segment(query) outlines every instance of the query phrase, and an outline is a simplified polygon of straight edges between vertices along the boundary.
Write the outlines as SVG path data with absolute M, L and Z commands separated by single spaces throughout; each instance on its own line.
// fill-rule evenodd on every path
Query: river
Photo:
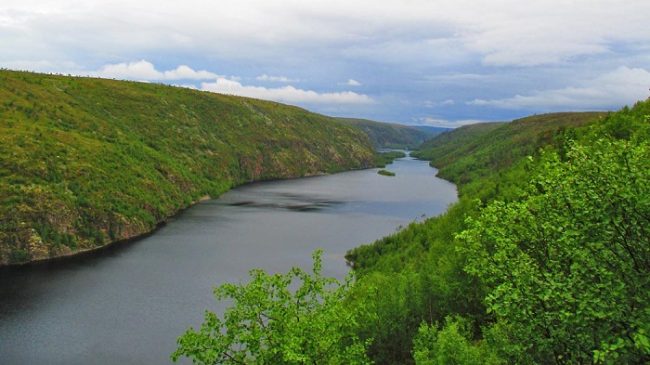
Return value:
M 385 236 L 414 220 L 443 213 L 457 198 L 455 185 L 436 177 L 427 162 L 404 158 L 387 167 L 397 175 L 393 177 L 379 176 L 376 169 L 353 171 L 325 176 L 250 184 L 230 191 L 217 199 L 200 203 L 180 214 L 152 235 L 132 243 L 121 244 L 87 255 L 50 263 L 0 269 L 0 364 L 166 364 L 178 338 L 190 325 L 201 324 L 204 309 L 223 310 L 212 298 L 212 288 L 220 283 L 245 281 L 250 268 L 261 268 L 274 272 L 283 272 L 292 266 L 310 268 L 313 249 L 324 248 L 324 274 L 342 279 L 349 270 L 345 263 L 344 254 L 349 249 Z

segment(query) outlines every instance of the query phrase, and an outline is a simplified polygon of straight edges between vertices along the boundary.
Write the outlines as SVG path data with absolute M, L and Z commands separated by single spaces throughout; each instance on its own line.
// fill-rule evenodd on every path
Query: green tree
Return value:
M 288 273 L 270 275 L 261 270 L 252 270 L 250 283 L 243 285 L 225 284 L 215 289 L 216 299 L 232 299 L 233 305 L 224 312 L 223 320 L 212 312 L 206 311 L 205 320 L 198 331 L 191 328 L 178 339 L 178 348 L 171 356 L 174 361 L 185 355 L 200 364 L 370 364 L 365 354 L 367 343 L 358 339 L 353 330 L 357 325 L 359 306 L 353 311 L 343 306 L 345 294 L 351 285 L 351 279 L 341 285 L 336 279 L 321 277 L 321 250 L 313 254 L 314 261 L 312 273 L 306 272 L 299 268 L 292 268 Z
M 460 316 L 448 316 L 445 320 L 445 324 L 440 328 L 435 325 L 428 325 L 425 321 L 421 324 L 413 341 L 413 357 L 417 365 L 496 365 L 507 364 L 498 355 L 494 349 L 499 348 L 490 340 L 472 341 L 472 325 L 471 321 Z M 489 340 L 493 339 L 488 335 Z
M 457 236 L 465 242 L 468 260 L 467 271 L 478 276 L 489 288 L 486 300 L 488 311 L 500 321 L 509 324 L 511 345 L 529 354 L 534 362 L 555 364 L 616 363 L 647 363 L 650 359 L 650 306 L 650 149 L 645 142 L 599 140 L 588 146 L 574 146 L 567 152 L 567 160 L 562 162 L 556 154 L 548 154 L 543 158 L 542 170 L 521 200 L 509 203 L 495 201 L 484 209 L 478 218 L 468 220 L 469 228 Z
M 447 317 L 445 326 L 440 330 L 434 325 L 428 325 L 423 322 L 420 326 L 418 333 L 414 339 L 413 357 L 417 365 L 475 365 L 484 364 L 478 347 L 473 345 L 468 339 L 470 336 L 468 323 L 460 317 Z

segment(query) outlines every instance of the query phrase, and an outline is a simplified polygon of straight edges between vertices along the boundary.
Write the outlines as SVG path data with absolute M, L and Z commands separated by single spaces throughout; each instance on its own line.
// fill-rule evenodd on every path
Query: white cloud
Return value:
M 201 80 L 214 78 L 219 76 L 213 73 L 204 70 L 196 71 L 188 66 L 184 65 L 179 65 L 176 69 L 168 71 L 163 72 L 164 80 Z
M 301 80 L 297 79 L 294 79 L 283 76 L 276 76 L 264 74 L 261 75 L 256 77 L 256 80 L 261 81 L 272 82 L 287 83 L 298 82 Z
M 264 55 L 281 57 L 282 53 L 291 50 L 294 58 L 320 50 L 330 53 L 375 56 L 388 54 L 389 61 L 413 62 L 413 55 L 426 55 L 421 60 L 427 62 L 429 57 L 443 56 L 453 49 L 462 57 L 478 57 L 486 65 L 512 65 L 527 66 L 562 62 L 577 57 L 613 52 L 618 43 L 643 45 L 650 42 L 650 31 L 647 25 L 650 3 L 645 0 L 548 0 L 523 3 L 519 0 L 501 0 L 496 3 L 478 0 L 412 0 L 407 7 L 399 0 L 312 0 L 308 2 L 291 1 L 245 0 L 162 2 L 152 0 L 126 1 L 96 0 L 90 4 L 84 0 L 64 0 L 53 2 L 42 0 L 3 0 L 0 10 L 0 41 L 8 50 L 17 47 L 28 55 L 31 48 L 46 48 L 53 53 L 75 50 L 100 54 L 121 54 L 130 50 L 195 50 L 205 55 L 244 59 Z M 387 62 L 379 56 L 372 61 Z M 443 53 L 439 44 L 448 44 Z
M 617 44 L 643 44 L 650 40 L 650 32 L 642 24 L 650 10 L 650 3 L 642 0 L 619 1 L 607 0 L 579 0 L 570 2 L 559 0 L 547 0 L 523 4 L 517 1 L 501 1 L 498 7 L 492 2 L 485 2 L 474 9 L 485 13 L 483 19 L 476 19 L 474 31 L 469 27 L 465 29 L 463 41 L 468 48 L 482 55 L 482 64 L 496 66 L 531 66 L 562 63 L 580 56 L 601 55 L 612 52 Z M 479 15 L 475 12 L 472 17 Z
M 345 85 L 352 86 L 361 86 L 362 84 L 360 82 L 353 79 L 349 79 L 345 84 Z
M 35 71 L 48 73 L 52 72 L 65 73 L 73 73 L 72 70 L 77 70 L 81 67 L 73 62 L 55 62 L 48 60 L 17 60 L 13 61 L 8 61 L 0 62 L 0 67 L 15 70 Z
M 155 69 L 154 65 L 146 61 L 142 60 L 141 61 L 106 65 L 101 68 L 97 73 L 98 76 L 109 78 L 124 79 L 158 80 L 163 79 L 163 74 Z
M 539 91 L 526 95 L 516 95 L 510 98 L 486 100 L 478 98 L 467 103 L 471 105 L 486 106 L 508 109 L 554 110 L 563 109 L 606 109 L 615 108 L 648 98 L 650 83 L 650 72 L 641 68 L 621 67 L 615 70 L 584 82 L 578 86 L 573 86 L 557 89 Z
M 159 71 L 152 63 L 145 60 L 140 61 L 105 65 L 98 71 L 89 73 L 91 76 L 142 81 L 197 80 L 215 79 L 215 82 L 201 82 L 200 90 L 290 103 L 319 104 L 370 104 L 375 102 L 370 96 L 349 91 L 320 93 L 315 91 L 300 89 L 290 85 L 276 88 L 268 88 L 260 86 L 243 85 L 238 77 L 227 78 L 208 71 L 196 71 L 185 65 L 179 66 L 175 69 L 167 71 Z M 292 80 L 281 76 L 271 76 L 264 74 L 255 79 L 262 81 L 287 82 Z M 186 84 L 174 84 L 183 87 L 197 88 L 192 85 Z
M 446 99 L 442 101 L 438 101 L 428 100 L 424 101 L 423 105 L 428 108 L 433 108 L 441 106 L 450 106 L 455 104 L 455 101 L 452 99 Z
M 248 97 L 260 99 L 291 103 L 318 104 L 369 104 L 374 103 L 373 99 L 366 95 L 349 91 L 325 93 L 320 93 L 310 90 L 299 89 L 292 86 L 287 86 L 275 88 L 270 88 L 244 85 L 237 81 L 219 77 L 213 82 L 203 82 L 201 85 L 201 90 L 214 92 Z
M 422 117 L 413 119 L 418 123 L 425 125 L 438 127 L 453 128 L 461 127 L 461 126 L 480 123 L 489 122 L 484 120 L 470 119 L 454 120 L 450 120 L 432 117 Z
M 424 79 L 439 83 L 456 83 L 475 82 L 488 80 L 494 77 L 493 75 L 472 73 L 451 73 L 447 74 L 441 74 L 426 76 Z
M 219 77 L 217 74 L 206 71 L 196 71 L 185 65 L 179 65 L 176 69 L 165 71 L 158 71 L 153 64 L 145 60 L 140 61 L 105 65 L 98 71 L 92 74 L 100 77 L 122 79 L 155 81 L 176 80 L 200 80 L 213 79 Z

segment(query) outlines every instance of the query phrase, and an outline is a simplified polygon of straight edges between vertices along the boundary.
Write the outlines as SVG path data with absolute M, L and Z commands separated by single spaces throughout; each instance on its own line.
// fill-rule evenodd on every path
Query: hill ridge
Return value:
M 374 166 L 375 154 L 367 136 L 360 131 L 328 117 L 279 103 L 212 93 L 165 85 L 82 77 L 74 77 L 2 70 L 0 76 L 0 264 L 19 263 L 67 255 L 147 233 L 169 217 L 207 195 L 215 197 L 234 186 L 251 181 L 298 177 Z

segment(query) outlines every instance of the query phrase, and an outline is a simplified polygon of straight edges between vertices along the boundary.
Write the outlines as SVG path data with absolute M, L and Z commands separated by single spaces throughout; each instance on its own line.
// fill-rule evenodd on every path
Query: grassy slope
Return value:
M 69 254 L 149 232 L 168 217 L 205 196 L 217 196 L 235 185 L 255 180 L 295 177 L 371 166 L 375 155 L 368 138 L 359 131 L 333 119 L 281 104 L 160 85 L 99 79 L 65 77 L 0 70 L 0 264 L 23 262 Z
M 580 113 L 557 113 L 537 115 L 515 120 L 509 123 L 491 123 L 471 125 L 440 135 L 424 144 L 413 156 L 431 161 L 431 165 L 440 169 L 439 176 L 450 180 L 458 184 L 465 184 L 482 176 L 486 176 L 510 167 L 522 158 L 529 155 L 534 155 L 540 147 L 551 143 L 568 129 L 585 125 L 605 116 L 606 113 L 590 112 Z
M 463 126 L 438 135 L 422 144 L 417 151 L 413 151 L 413 155 L 423 159 L 431 159 L 434 155 L 438 161 L 442 162 L 459 154 L 461 149 L 465 151 L 470 151 L 475 148 L 481 137 L 495 129 L 503 126 L 503 123 L 495 122 L 489 123 L 481 123 Z
M 414 127 L 397 124 L 377 122 L 363 119 L 343 118 L 336 118 L 340 121 L 361 129 L 369 136 L 373 144 L 377 148 L 401 148 L 412 149 L 417 147 L 425 141 L 435 135 L 435 132 L 421 130 Z

